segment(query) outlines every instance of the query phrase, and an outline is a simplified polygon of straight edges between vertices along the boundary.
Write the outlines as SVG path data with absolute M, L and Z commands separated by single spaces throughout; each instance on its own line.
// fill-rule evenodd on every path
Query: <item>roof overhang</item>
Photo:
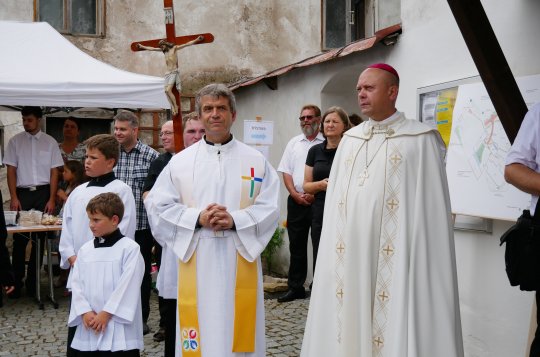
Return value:
M 394 44 L 402 30 L 401 24 L 396 24 L 376 32 L 374 36 L 351 43 L 344 47 L 333 49 L 298 62 L 271 71 L 265 74 L 251 78 L 243 79 L 229 85 L 230 90 L 235 90 L 241 87 L 245 87 L 253 85 L 261 81 L 265 82 L 269 88 L 273 90 L 277 89 L 277 77 L 282 75 L 295 69 L 315 65 L 335 59 L 347 56 L 353 53 L 363 51 L 372 47 L 377 43 L 382 42 L 387 45 Z

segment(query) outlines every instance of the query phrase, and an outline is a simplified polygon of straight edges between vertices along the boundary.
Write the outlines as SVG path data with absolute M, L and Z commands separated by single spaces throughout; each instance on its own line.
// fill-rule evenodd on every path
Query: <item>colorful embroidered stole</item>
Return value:
M 255 352 L 255 347 L 258 274 L 258 267 L 257 260 L 249 262 L 237 252 L 237 264 L 236 273 L 234 327 L 232 352 Z M 182 350 L 184 356 L 201 357 L 200 331 L 198 320 L 196 250 L 189 261 L 184 263 L 179 259 L 178 290 L 178 309 Z M 264 159 L 256 157 L 242 157 L 242 174 L 241 195 L 240 208 L 244 209 L 252 205 L 259 194 L 264 174 Z M 194 161 L 178 174 L 181 184 L 176 187 L 180 190 L 182 202 L 190 207 L 197 207 L 192 197 Z

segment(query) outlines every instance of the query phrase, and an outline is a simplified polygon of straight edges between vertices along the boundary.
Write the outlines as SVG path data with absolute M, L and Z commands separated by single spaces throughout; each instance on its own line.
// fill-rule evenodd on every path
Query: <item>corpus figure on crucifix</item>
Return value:
M 181 92 L 181 84 L 180 77 L 177 54 L 177 51 L 183 48 L 203 41 L 204 37 L 202 35 L 193 40 L 181 45 L 176 45 L 165 40 L 160 40 L 158 44 L 159 47 L 152 47 L 143 45 L 139 43 L 137 44 L 137 48 L 141 50 L 156 51 L 162 51 L 165 56 L 166 65 L 168 71 L 165 75 L 165 91 L 169 102 L 170 102 L 172 114 L 175 115 L 178 113 L 178 106 L 172 90 L 175 84 L 178 91 Z

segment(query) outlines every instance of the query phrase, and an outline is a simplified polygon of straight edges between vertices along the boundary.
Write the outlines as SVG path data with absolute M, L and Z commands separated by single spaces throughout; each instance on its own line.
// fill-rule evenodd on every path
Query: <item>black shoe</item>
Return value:
M 145 335 L 149 333 L 150 333 L 150 329 L 147 323 L 143 323 L 143 335 Z
M 153 340 L 156 342 L 161 342 L 165 340 L 165 330 L 163 327 L 159 327 L 161 328 L 153 335 Z
M 281 303 L 285 302 L 289 302 L 298 299 L 302 299 L 306 298 L 306 294 L 304 290 L 296 290 L 298 291 L 292 290 L 288 290 L 285 294 L 278 298 L 277 301 Z

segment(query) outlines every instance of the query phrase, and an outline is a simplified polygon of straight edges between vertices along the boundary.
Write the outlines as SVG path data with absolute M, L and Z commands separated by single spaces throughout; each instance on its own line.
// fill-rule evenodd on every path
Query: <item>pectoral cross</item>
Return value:
M 369 174 L 367 168 L 364 168 L 364 169 L 361 174 L 358 178 L 359 182 L 359 186 L 363 186 L 365 182 L 365 181 L 369 176 Z
M 176 37 L 174 15 L 173 0 L 164 0 L 164 15 L 166 31 L 166 39 L 167 41 L 176 45 L 182 45 L 194 40 L 201 36 L 205 38 L 196 44 L 209 43 L 214 41 L 214 36 L 210 33 L 199 34 Z M 180 94 L 174 85 L 173 87 L 173 93 L 178 107 L 178 111 L 176 115 L 173 115 L 173 122 L 175 146 L 175 151 L 178 152 L 184 148 L 181 109 Z M 131 45 L 131 51 L 141 51 L 137 46 L 139 44 L 150 47 L 159 47 L 158 44 L 161 39 L 153 39 L 155 40 L 150 40 L 134 42 Z

